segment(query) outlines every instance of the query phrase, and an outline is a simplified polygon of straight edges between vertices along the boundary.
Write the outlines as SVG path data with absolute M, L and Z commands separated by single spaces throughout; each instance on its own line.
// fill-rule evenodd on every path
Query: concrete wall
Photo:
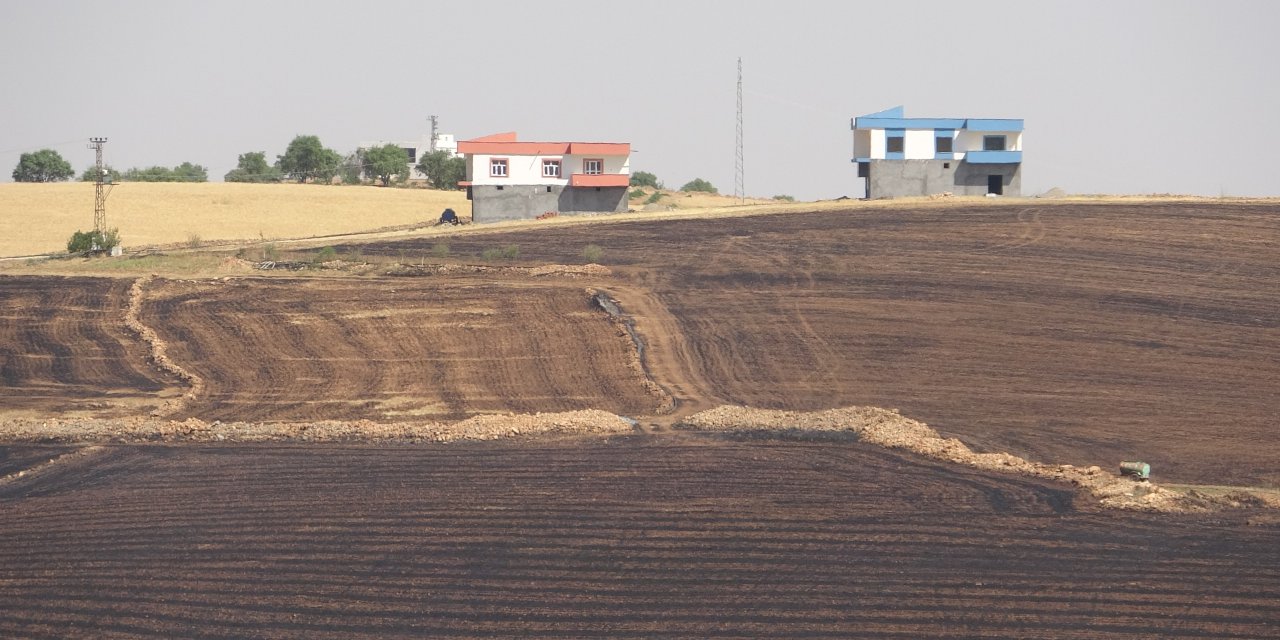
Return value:
M 1021 164 L 972 164 L 956 160 L 873 160 L 870 164 L 870 175 L 868 179 L 869 198 L 887 198 L 931 195 L 948 192 L 958 195 L 983 195 L 987 193 L 988 175 L 996 174 L 1001 176 L 1005 196 L 1021 196 Z
M 584 212 L 604 212 L 627 211 L 628 203 L 626 187 L 579 188 L 551 185 L 475 185 L 471 186 L 472 220 L 476 223 L 493 222 L 505 220 L 531 219 L 550 211 L 565 213 Z

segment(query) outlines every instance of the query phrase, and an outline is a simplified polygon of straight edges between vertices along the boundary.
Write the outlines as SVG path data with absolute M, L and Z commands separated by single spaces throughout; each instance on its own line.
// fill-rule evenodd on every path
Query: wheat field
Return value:
M 230 240 L 300 238 L 346 233 L 435 220 L 446 206 L 466 216 L 470 211 L 464 192 L 358 186 L 216 183 L 124 183 L 114 186 L 107 199 L 107 227 L 118 227 L 125 249 L 149 245 Z M 29 255 L 65 251 L 66 242 L 74 231 L 93 229 L 94 191 L 93 183 L 0 184 L 0 257 Z

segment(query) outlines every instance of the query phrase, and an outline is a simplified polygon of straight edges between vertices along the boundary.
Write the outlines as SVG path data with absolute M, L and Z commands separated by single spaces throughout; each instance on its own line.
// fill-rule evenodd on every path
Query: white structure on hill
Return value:
M 472 218 L 475 223 L 514 219 L 531 219 L 548 212 L 605 212 L 626 211 L 628 202 L 627 195 L 630 176 L 630 144 L 614 142 L 521 142 L 513 132 L 462 141 L 458 146 L 466 161 L 466 179 L 459 185 L 467 188 L 468 199 L 472 201 Z
M 364 142 L 359 145 L 360 150 L 364 150 L 389 144 L 394 144 L 405 150 L 409 158 L 408 169 L 408 179 L 415 181 L 425 181 L 428 177 L 416 169 L 417 164 L 423 156 L 432 151 L 445 151 L 451 156 L 458 156 L 458 144 L 454 135 L 450 134 L 436 133 L 434 141 L 429 133 L 416 140 L 407 140 Z

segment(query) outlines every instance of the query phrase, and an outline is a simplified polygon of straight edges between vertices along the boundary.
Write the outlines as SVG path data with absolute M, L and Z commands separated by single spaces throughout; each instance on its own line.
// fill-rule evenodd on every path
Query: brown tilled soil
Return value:
M 167 355 L 204 381 L 205 390 L 171 416 L 210 420 L 263 421 L 366 420 L 385 421 L 460 419 L 478 413 L 509 412 L 524 413 L 600 409 L 624 415 L 653 413 L 661 402 L 630 355 L 635 346 L 594 303 L 583 286 L 528 281 L 507 285 L 466 278 L 443 281 L 416 277 L 374 281 L 311 278 L 298 280 L 152 281 L 140 316 L 167 344 Z
M 149 413 L 164 402 L 166 397 L 181 395 L 182 387 L 179 379 L 148 364 L 149 349 L 126 325 L 131 280 L 104 278 L 18 277 L 0 278 L 0 400 L 0 408 L 5 416 L 82 416 L 115 417 Z
M 1280 448 L 1273 446 L 1280 367 L 1280 208 L 1274 205 L 1030 203 L 1035 207 L 968 205 L 581 226 L 450 238 L 450 265 L 384 266 L 382 277 L 230 278 L 214 281 L 2 278 L 0 291 L 0 440 L 40 444 L 0 445 L 0 637 L 745 637 L 1270 638 L 1280 636 L 1280 516 L 1218 486 L 1213 500 L 1235 500 L 1236 508 L 1174 516 L 1101 509 L 1119 499 L 1165 499 L 1109 474 L 1120 459 L 1146 459 L 1160 481 L 1280 487 Z M 365 256 L 429 255 L 434 240 L 365 245 Z M 477 268 L 470 255 L 515 244 L 521 260 Z M 569 268 L 588 243 L 602 246 L 606 267 Z M 625 315 L 615 319 L 592 302 L 595 292 L 617 301 Z M 732 432 L 718 435 L 671 430 L 675 426 Z M 143 439 L 180 445 L 103 444 Z
M 1125 459 L 1145 459 L 1160 477 L 1198 483 L 1280 486 L 1280 447 L 1272 446 L 1280 404 L 1280 206 L 1220 203 L 1098 204 L 1032 202 L 997 206 L 967 205 L 602 225 L 450 239 L 455 257 L 514 244 L 529 263 L 572 263 L 589 242 L 600 246 L 614 276 L 599 283 L 636 317 L 638 329 L 650 343 L 654 375 L 689 406 L 740 405 L 806 411 L 862 404 L 896 408 L 983 452 L 1009 452 L 1032 460 L 1109 467 Z M 365 255 L 429 254 L 431 243 L 409 241 L 362 247 Z
M 15 481 L 0 484 L 0 637 L 198 638 L 621 637 L 754 638 L 1274 638 L 1280 628 L 1280 548 L 1276 523 L 1248 526 L 1250 514 L 1166 516 L 1103 511 L 1062 485 L 934 463 L 857 442 L 742 441 L 671 434 L 602 439 L 438 445 L 401 448 L 301 446 L 108 446 L 60 459 Z

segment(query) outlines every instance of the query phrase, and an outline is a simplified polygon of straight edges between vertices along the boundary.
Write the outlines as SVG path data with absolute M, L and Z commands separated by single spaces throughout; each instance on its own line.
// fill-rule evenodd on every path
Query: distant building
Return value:
M 466 179 L 458 184 L 467 188 L 467 198 L 472 201 L 472 220 L 478 222 L 533 218 L 548 212 L 603 212 L 626 211 L 628 203 L 630 144 L 593 142 L 519 142 L 514 131 L 458 142 L 458 150 L 466 160 Z
M 866 179 L 866 197 L 871 198 L 887 198 L 930 195 L 949 192 L 959 195 L 1020 195 L 1023 119 L 929 118 L 905 118 L 903 106 L 854 118 L 851 124 L 853 132 L 853 160 L 857 165 L 857 176 Z
M 427 176 L 416 169 L 416 165 L 420 161 L 422 156 L 434 150 L 438 151 L 442 150 L 447 152 L 451 155 L 458 155 L 458 146 L 454 135 L 437 133 L 434 142 L 429 134 L 423 136 L 417 140 L 383 141 L 360 143 L 359 148 L 364 150 L 389 144 L 394 144 L 405 150 L 409 158 L 407 170 L 408 174 L 408 180 L 419 181 L 425 181 Z

